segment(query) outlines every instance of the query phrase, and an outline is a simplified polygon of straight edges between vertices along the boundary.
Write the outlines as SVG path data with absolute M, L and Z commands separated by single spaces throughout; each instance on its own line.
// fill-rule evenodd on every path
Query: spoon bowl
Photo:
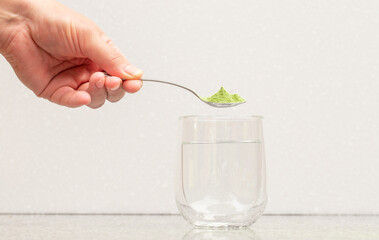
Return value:
M 233 107 L 241 104 L 246 103 L 246 101 L 242 102 L 232 103 L 226 103 L 210 102 L 200 99 L 204 102 L 209 105 L 213 107 L 222 108 Z

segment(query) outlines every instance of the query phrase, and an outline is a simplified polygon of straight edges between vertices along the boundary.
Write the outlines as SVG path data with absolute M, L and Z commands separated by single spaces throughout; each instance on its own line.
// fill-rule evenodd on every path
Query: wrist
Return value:
M 25 29 L 28 17 L 30 13 L 31 7 L 31 3 L 27 0 L 0 0 L 0 52 L 2 55 L 10 43 L 12 39 L 21 29 Z

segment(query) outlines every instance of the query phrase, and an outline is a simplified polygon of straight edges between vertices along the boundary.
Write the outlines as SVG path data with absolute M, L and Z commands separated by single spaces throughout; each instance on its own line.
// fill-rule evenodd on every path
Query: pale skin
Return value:
M 136 93 L 142 86 L 142 71 L 133 65 L 126 59 L 98 26 L 86 17 L 68 8 L 54 0 L 0 0 L 0 52 L 10 64 L 21 82 L 38 96 L 57 104 L 69 107 L 79 107 L 85 105 L 92 108 L 97 108 L 103 105 L 106 101 L 117 102 L 127 93 Z M 112 77 L 105 76 L 103 71 L 109 73 Z

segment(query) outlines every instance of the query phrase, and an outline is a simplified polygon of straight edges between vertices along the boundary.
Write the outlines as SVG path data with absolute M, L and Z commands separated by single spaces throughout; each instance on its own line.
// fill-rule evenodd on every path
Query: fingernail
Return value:
M 118 89 L 119 87 L 119 85 L 116 86 L 112 88 L 109 89 L 112 91 L 114 91 Z
M 126 73 L 126 74 L 130 76 L 130 77 L 139 75 L 139 74 L 143 71 L 133 65 L 129 65 L 124 69 Z
M 100 80 L 96 82 L 96 86 L 99 88 L 102 88 L 103 86 L 103 82 L 104 81 Z

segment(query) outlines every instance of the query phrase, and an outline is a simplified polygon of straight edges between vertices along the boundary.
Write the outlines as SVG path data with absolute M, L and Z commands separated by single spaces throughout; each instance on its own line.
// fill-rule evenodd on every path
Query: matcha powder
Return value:
M 204 100 L 209 102 L 220 103 L 234 103 L 245 102 L 245 100 L 237 94 L 229 94 L 222 86 L 221 89 L 215 94 L 210 97 L 206 98 L 201 98 Z

